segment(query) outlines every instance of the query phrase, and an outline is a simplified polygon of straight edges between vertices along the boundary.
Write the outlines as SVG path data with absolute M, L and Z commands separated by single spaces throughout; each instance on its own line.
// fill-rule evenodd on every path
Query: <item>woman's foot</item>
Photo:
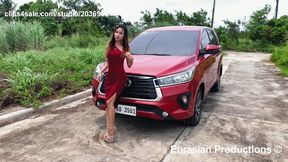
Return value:
M 99 138 L 104 141 L 108 143 L 113 143 L 115 140 L 115 136 L 111 136 L 107 134 L 109 133 L 106 132 L 102 134 L 101 134 Z
M 116 128 L 115 125 L 113 129 L 108 129 L 107 132 L 106 131 L 103 135 L 102 133 L 99 138 L 103 140 L 108 143 L 113 143 L 115 141 L 116 135 Z

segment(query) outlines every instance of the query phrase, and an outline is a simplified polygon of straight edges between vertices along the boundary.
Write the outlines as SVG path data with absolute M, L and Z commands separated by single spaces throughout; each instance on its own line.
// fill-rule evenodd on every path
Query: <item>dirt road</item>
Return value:
M 288 161 L 288 78 L 279 75 L 279 71 L 270 63 L 268 54 L 242 53 L 229 52 L 225 59 L 225 73 L 222 79 L 222 90 L 218 93 L 210 93 L 203 105 L 203 117 L 198 127 L 188 127 L 173 121 L 157 121 L 139 118 L 117 116 L 116 120 L 118 132 L 116 142 L 112 144 L 107 144 L 98 140 L 98 134 L 105 129 L 105 119 L 104 112 L 96 109 L 89 98 L 67 106 L 42 112 L 28 119 L 15 123 L 0 128 L 0 161 L 86 161 L 168 161 L 269 161 Z

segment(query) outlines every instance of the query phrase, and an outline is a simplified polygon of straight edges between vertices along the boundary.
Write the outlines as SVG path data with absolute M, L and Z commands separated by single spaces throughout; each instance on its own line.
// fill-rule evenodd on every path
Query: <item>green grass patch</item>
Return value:
M 51 99 L 57 96 L 63 96 L 77 92 L 90 85 L 94 70 L 96 65 L 104 60 L 104 52 L 105 46 L 103 45 L 96 48 L 87 48 L 83 49 L 79 48 L 62 48 L 58 47 L 44 51 L 37 51 L 33 50 L 11 54 L 4 56 L 0 56 L 0 76 L 6 78 L 5 83 L 10 85 L 1 91 L 0 101 L 3 105 L 6 102 L 14 103 L 18 103 L 25 106 L 29 106 L 38 107 L 42 101 Z
M 241 38 L 238 43 L 235 41 L 229 41 L 221 42 L 221 44 L 224 50 L 232 50 L 240 52 L 259 52 L 272 53 L 274 50 L 276 46 L 274 45 L 269 44 L 265 44 L 258 42 L 253 42 L 253 41 L 249 39 L 245 39 Z
M 273 62 L 280 68 L 283 75 L 288 76 L 288 45 L 287 45 L 283 47 L 280 47 L 276 48 L 274 52 L 272 53 L 271 60 Z
M 63 37 L 59 37 L 59 36 L 48 38 L 45 44 L 45 48 L 48 49 L 54 48 L 57 47 L 61 47 L 65 48 L 69 47 L 74 48 L 93 48 L 96 46 L 105 46 L 107 43 L 109 38 L 108 38 L 104 36 L 83 35 L 79 35 L 77 34 L 75 35 Z
M 44 30 L 40 23 L 36 22 L 30 23 L 14 22 L 10 22 L 12 23 L 0 23 L 0 53 L 8 54 L 12 52 L 23 51 L 29 50 L 30 49 L 34 49 L 39 50 L 43 49 L 44 42 L 46 38 L 44 32 Z

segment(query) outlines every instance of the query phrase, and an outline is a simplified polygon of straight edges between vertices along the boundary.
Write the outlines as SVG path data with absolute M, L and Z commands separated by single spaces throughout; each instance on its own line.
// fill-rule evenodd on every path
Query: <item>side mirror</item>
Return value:
M 205 50 L 205 53 L 210 54 L 215 54 L 220 52 L 221 48 L 221 46 L 219 45 L 213 45 L 209 44 L 209 46 L 208 44 Z

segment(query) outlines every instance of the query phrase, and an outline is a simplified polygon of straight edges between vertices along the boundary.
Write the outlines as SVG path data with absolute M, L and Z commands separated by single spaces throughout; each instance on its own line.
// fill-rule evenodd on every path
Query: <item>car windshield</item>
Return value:
M 189 56 L 195 54 L 198 35 L 199 32 L 195 31 L 150 31 L 148 32 L 144 32 L 139 35 L 130 42 L 130 47 L 133 54 L 149 55 L 170 56 Z

